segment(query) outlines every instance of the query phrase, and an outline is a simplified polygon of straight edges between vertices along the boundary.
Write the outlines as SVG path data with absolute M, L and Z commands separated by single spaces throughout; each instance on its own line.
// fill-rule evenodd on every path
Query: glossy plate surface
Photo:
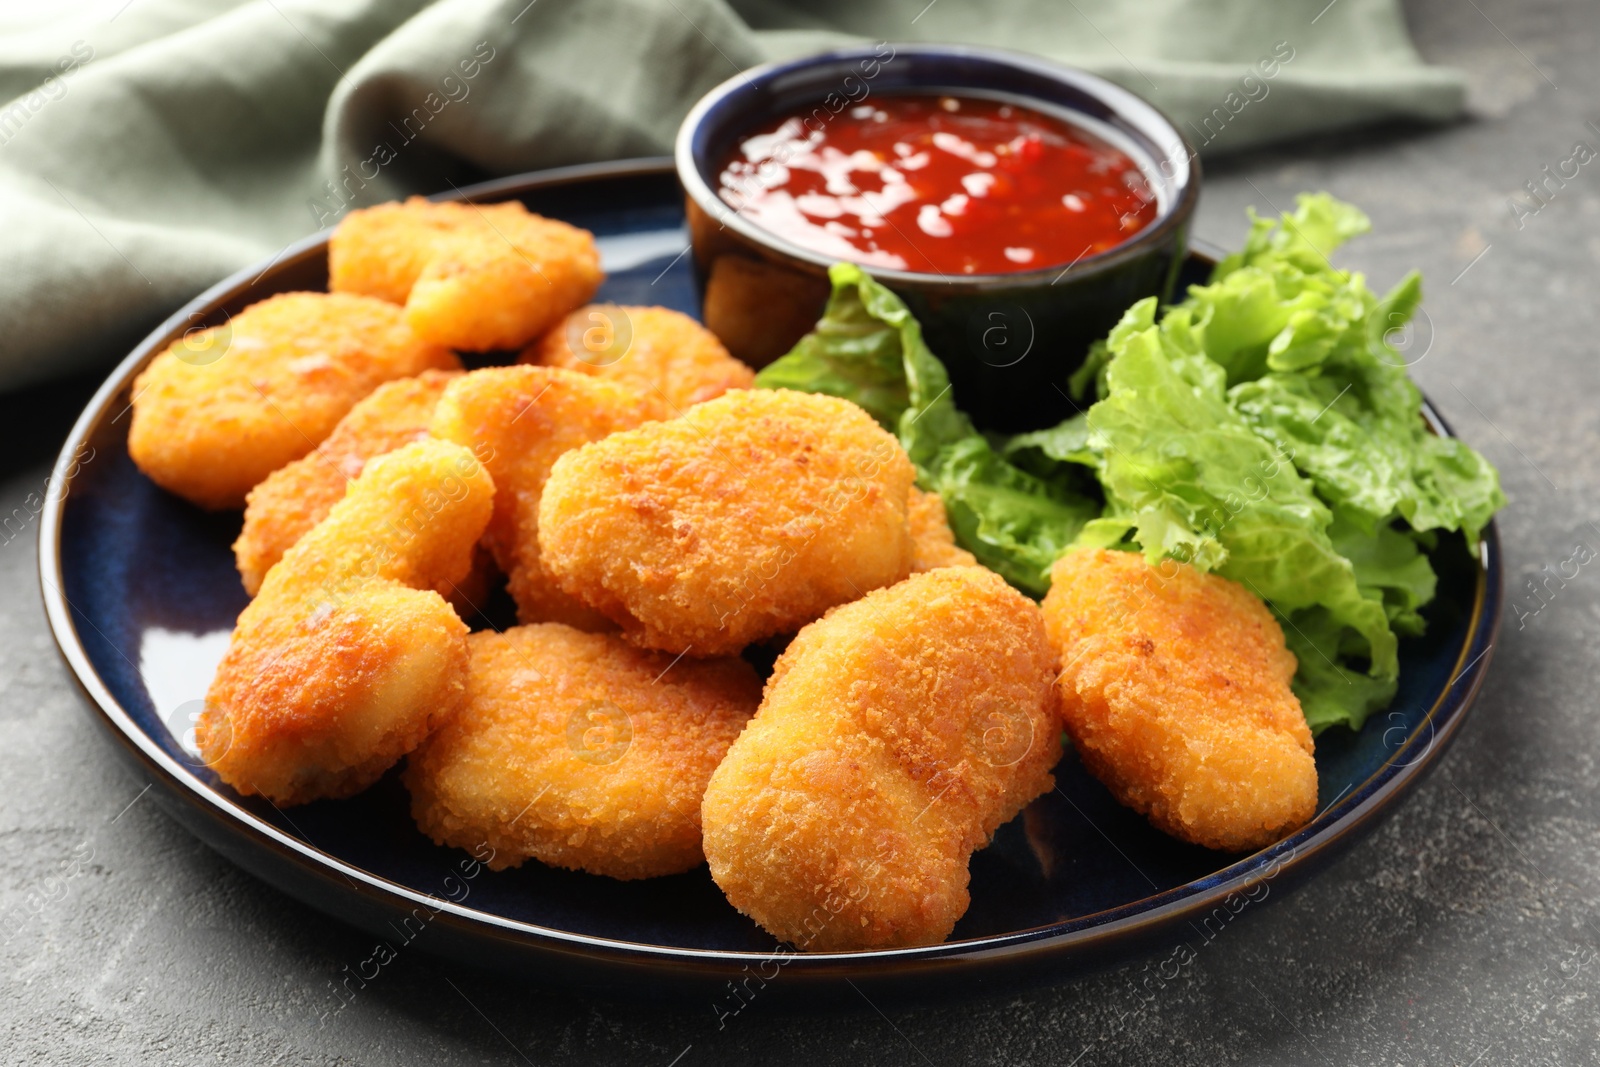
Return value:
M 324 233 L 214 287 L 168 321 L 126 359 L 93 399 L 61 452 L 41 526 L 41 586 L 53 633 L 95 716 L 176 819 L 246 869 L 313 905 L 392 940 L 397 919 L 425 916 L 424 948 L 468 961 L 516 970 L 544 981 L 618 983 L 660 990 L 668 977 L 704 988 L 770 960 L 777 943 L 727 904 L 704 868 L 672 878 L 626 883 L 529 864 L 516 871 L 462 870 L 464 854 L 434 846 L 414 828 L 394 773 L 359 797 L 280 811 L 260 798 L 241 799 L 197 763 L 187 736 L 235 617 L 246 603 L 230 550 L 240 516 L 206 514 L 156 488 L 134 468 L 126 452 L 130 384 L 145 362 L 191 327 L 211 324 L 274 292 L 326 285 Z M 1322 810 L 1308 828 L 1250 857 L 1221 855 L 1174 842 L 1119 805 L 1068 756 L 1056 770 L 1058 789 L 1037 801 L 972 859 L 971 906 L 948 943 L 927 948 L 792 958 L 783 965 L 797 987 L 854 978 L 887 988 L 944 986 L 1045 970 L 1056 976 L 1137 950 L 1154 939 L 1194 939 L 1197 923 L 1249 890 L 1253 901 L 1306 875 L 1373 824 L 1373 817 L 1417 780 L 1457 729 L 1485 674 L 1501 607 L 1497 534 L 1491 526 L 1477 559 L 1452 542 L 1435 559 L 1441 578 L 1426 637 L 1401 642 L 1401 685 L 1391 710 L 1373 717 L 1359 734 L 1330 730 L 1317 744 Z M 536 174 L 473 187 L 465 195 L 486 201 L 511 198 L 596 232 L 609 277 L 598 299 L 696 310 L 679 187 L 667 160 L 646 160 Z M 1189 259 L 1184 284 L 1202 279 L 1212 260 L 1196 252 Z

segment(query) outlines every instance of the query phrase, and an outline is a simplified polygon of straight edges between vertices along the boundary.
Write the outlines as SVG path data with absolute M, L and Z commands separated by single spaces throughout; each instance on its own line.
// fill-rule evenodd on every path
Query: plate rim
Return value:
M 166 791 L 253 848 L 266 849 L 339 895 L 350 892 L 388 908 L 428 908 L 465 934 L 510 939 L 522 950 L 649 968 L 693 963 L 730 973 L 781 957 L 789 970 L 821 977 L 849 977 L 924 965 L 946 965 L 1040 956 L 1092 955 L 1131 937 L 1157 933 L 1183 919 L 1205 915 L 1229 898 L 1284 875 L 1295 881 L 1356 837 L 1431 769 L 1460 728 L 1483 686 L 1503 617 L 1503 569 L 1497 526 L 1492 520 L 1480 538 L 1472 614 L 1449 680 L 1403 744 L 1364 781 L 1347 789 L 1296 834 L 1190 882 L 1112 908 L 1036 927 L 925 946 L 821 953 L 693 948 L 631 941 L 559 929 L 467 907 L 373 874 L 267 822 L 202 782 L 143 731 L 101 680 L 81 640 L 64 587 L 60 537 L 74 478 L 74 457 L 108 417 L 112 403 L 149 360 L 181 334 L 184 325 L 279 266 L 323 252 L 331 227 L 290 243 L 274 256 L 233 273 L 200 293 L 164 320 L 117 364 L 80 412 L 53 466 L 39 529 L 38 576 L 50 633 L 90 714 Z M 598 180 L 676 176 L 672 157 L 660 156 L 571 166 L 512 175 L 436 194 L 438 200 L 488 200 Z M 1223 250 L 1191 238 L 1187 254 L 1219 259 Z M 1448 425 L 1424 398 L 1424 415 L 1436 431 L 1453 437 Z M 288 891 L 299 900 L 350 924 L 350 918 L 300 892 Z M 1429 735 L 1419 754 L 1412 753 L 1424 731 Z

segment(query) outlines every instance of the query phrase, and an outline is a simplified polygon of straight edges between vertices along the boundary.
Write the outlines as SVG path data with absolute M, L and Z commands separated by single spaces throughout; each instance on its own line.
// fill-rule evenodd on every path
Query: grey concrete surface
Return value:
M 1592 162 L 1519 226 L 1506 201 L 1583 142 L 1600 148 L 1600 11 L 1592 1 L 1422 0 L 1407 9 L 1424 54 L 1469 72 L 1475 119 L 1448 129 L 1368 132 L 1256 153 L 1212 166 L 1198 227 L 1203 237 L 1236 243 L 1245 206 L 1288 205 L 1294 190 L 1324 188 L 1367 207 L 1377 231 L 1343 255 L 1382 288 L 1414 265 L 1426 273 L 1428 322 L 1414 340 L 1415 375 L 1459 430 L 1499 464 L 1511 503 L 1501 520 L 1513 606 L 1480 705 L 1438 770 L 1377 832 L 1316 881 L 1231 925 L 1178 980 L 1147 993 L 1141 983 L 1158 953 L 1097 977 L 978 1002 L 778 1015 L 757 1003 L 720 1031 L 711 1008 L 672 1010 L 529 989 L 404 952 L 351 1006 L 318 1028 L 331 980 L 370 952 L 369 940 L 252 880 L 169 823 L 122 771 L 82 710 L 45 632 L 35 578 L 33 530 L 0 546 L 0 1063 L 61 1064 L 681 1064 L 1152 1064 L 1576 1064 L 1600 1058 L 1600 767 L 1596 761 L 1600 569 L 1586 568 L 1535 614 L 1523 581 L 1583 543 L 1600 549 L 1600 389 L 1595 285 L 1600 279 L 1600 161 Z M 93 383 L 80 382 L 0 400 L 0 515 L 41 489 L 51 452 Z

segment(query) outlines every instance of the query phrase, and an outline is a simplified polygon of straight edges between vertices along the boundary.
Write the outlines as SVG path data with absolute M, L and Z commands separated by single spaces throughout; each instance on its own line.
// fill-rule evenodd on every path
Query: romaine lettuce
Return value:
M 1435 575 L 1418 542 L 1434 531 L 1460 531 L 1471 547 L 1504 499 L 1493 467 L 1462 442 L 1432 435 L 1421 417 L 1422 399 L 1388 337 L 1407 323 L 1421 300 L 1420 278 L 1412 273 L 1382 299 L 1370 292 L 1361 274 L 1335 269 L 1327 257 L 1341 242 L 1368 229 L 1367 218 L 1355 208 L 1322 194 L 1299 197 L 1297 209 L 1277 224 L 1256 218 L 1242 250 L 1220 262 L 1209 281 L 1157 318 L 1149 303 L 1135 306 L 1071 381 L 1081 395 L 1093 382 L 1099 401 L 1087 412 L 1087 449 L 1099 456 L 1107 514 L 1079 535 L 1082 543 L 1114 543 L 1119 537 L 1154 558 L 1172 555 L 1249 585 L 1274 609 L 1301 664 L 1295 686 L 1315 730 L 1339 722 L 1354 728 L 1391 697 L 1397 676 L 1396 635 L 1422 633 L 1421 607 L 1434 597 Z M 1058 437 L 1080 433 L 1071 421 L 1015 442 L 1038 453 L 1061 453 Z

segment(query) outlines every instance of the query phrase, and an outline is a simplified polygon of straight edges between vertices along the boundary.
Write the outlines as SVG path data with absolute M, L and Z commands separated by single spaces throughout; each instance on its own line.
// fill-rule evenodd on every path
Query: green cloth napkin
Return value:
M 1457 73 L 1423 65 L 1409 41 L 1397 0 L 1022 0 L 1008 5 L 964 0 L 408 0 L 101 0 L 27 7 L 30 14 L 0 14 L 0 390 L 74 371 L 109 368 L 137 338 L 204 287 L 336 219 L 348 207 L 515 172 L 585 161 L 668 152 L 682 116 L 701 94 L 750 64 L 859 40 L 965 42 L 1026 49 L 1103 74 L 1152 100 L 1174 117 L 1203 154 L 1226 152 L 1288 136 L 1393 118 L 1447 121 L 1463 108 L 1463 82 Z

